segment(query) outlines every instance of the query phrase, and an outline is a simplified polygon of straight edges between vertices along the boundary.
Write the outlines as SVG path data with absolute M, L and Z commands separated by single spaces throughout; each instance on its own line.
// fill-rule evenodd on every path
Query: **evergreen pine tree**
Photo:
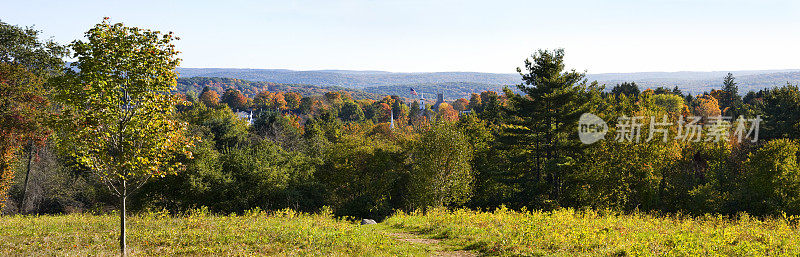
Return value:
M 735 118 L 742 113 L 743 102 L 741 98 L 738 94 L 738 87 L 734 77 L 732 73 L 728 73 L 724 79 L 722 91 L 725 93 L 720 102 L 720 107 L 723 112 L 722 114 L 725 116 L 730 116 Z
M 510 176 L 519 188 L 523 188 L 518 200 L 524 205 L 531 205 L 535 207 L 551 207 L 558 206 L 566 175 L 572 162 L 572 157 L 576 155 L 582 146 L 576 136 L 576 128 L 579 117 L 586 110 L 588 98 L 585 75 L 574 70 L 565 71 L 563 48 L 552 51 L 540 50 L 529 59 L 525 60 L 525 71 L 518 67 L 518 71 L 522 75 L 523 83 L 517 86 L 524 95 L 514 93 L 506 88 L 505 92 L 509 97 L 509 105 L 505 108 L 507 123 L 500 135 L 501 147 L 509 151 L 512 157 L 512 165 L 519 165 L 508 170 L 520 171 Z

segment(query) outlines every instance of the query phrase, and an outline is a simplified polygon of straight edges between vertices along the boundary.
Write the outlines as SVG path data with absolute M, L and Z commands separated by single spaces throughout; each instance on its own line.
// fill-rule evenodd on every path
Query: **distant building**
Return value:
M 251 110 L 247 111 L 238 111 L 234 113 L 241 119 L 246 120 L 251 126 L 253 123 L 253 111 Z
M 437 100 L 432 107 L 432 109 L 438 111 L 438 108 L 441 103 L 444 103 L 443 96 L 443 94 L 442 93 L 438 93 L 437 96 Z

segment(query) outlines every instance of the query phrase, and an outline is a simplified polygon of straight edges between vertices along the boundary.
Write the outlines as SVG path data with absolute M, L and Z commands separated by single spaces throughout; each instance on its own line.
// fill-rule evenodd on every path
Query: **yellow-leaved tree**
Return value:
M 64 106 L 59 120 L 62 131 L 59 135 L 60 145 L 74 157 L 76 161 L 92 170 L 100 181 L 120 199 L 120 254 L 125 256 L 126 238 L 125 234 L 126 214 L 125 202 L 128 196 L 154 176 L 161 176 L 179 171 L 184 166 L 174 158 L 179 154 L 191 157 L 189 150 L 192 140 L 186 136 L 187 124 L 175 119 L 175 105 L 181 100 L 170 92 L 175 89 L 177 76 L 174 71 L 180 60 L 172 42 L 177 39 L 171 33 L 163 34 L 157 31 L 124 26 L 120 23 L 112 24 L 106 19 L 85 33 L 87 41 L 75 41 L 70 45 L 77 60 L 56 85 L 57 100 Z

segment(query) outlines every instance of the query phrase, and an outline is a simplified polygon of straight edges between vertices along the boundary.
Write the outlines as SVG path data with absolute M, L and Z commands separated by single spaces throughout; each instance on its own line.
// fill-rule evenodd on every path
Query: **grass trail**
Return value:
M 389 227 L 384 224 L 380 224 L 377 226 L 381 226 L 382 233 L 396 239 L 396 240 L 410 243 L 418 245 L 422 245 L 426 246 L 432 256 L 464 257 L 470 257 L 479 256 L 479 253 L 472 251 L 464 251 L 462 245 L 448 245 L 443 240 L 431 238 L 432 235 L 427 235 L 413 234 L 403 230 Z

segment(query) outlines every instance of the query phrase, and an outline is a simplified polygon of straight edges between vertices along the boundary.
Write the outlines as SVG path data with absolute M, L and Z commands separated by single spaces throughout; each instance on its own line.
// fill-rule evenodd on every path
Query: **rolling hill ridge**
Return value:
M 498 91 L 507 86 L 513 87 L 521 82 L 520 75 L 511 73 L 447 72 L 413 73 L 401 73 L 382 71 L 327 70 L 299 71 L 284 69 L 246 69 L 224 68 L 178 68 L 177 70 L 182 78 L 205 77 L 229 78 L 254 82 L 268 82 L 276 84 L 299 85 L 312 85 L 323 91 L 322 87 L 335 87 L 373 94 L 382 95 L 396 94 L 400 95 L 407 94 L 410 86 L 416 90 L 432 96 L 436 93 L 443 93 L 448 100 L 467 96 L 471 93 L 489 90 Z M 754 70 L 698 72 L 650 72 L 587 74 L 587 80 L 605 84 L 607 90 L 621 82 L 636 82 L 642 90 L 647 88 L 666 87 L 671 88 L 676 86 L 685 92 L 697 94 L 721 87 L 724 76 L 730 71 L 736 78 L 742 94 L 752 90 L 785 85 L 786 83 L 800 84 L 800 69 L 791 70 Z

